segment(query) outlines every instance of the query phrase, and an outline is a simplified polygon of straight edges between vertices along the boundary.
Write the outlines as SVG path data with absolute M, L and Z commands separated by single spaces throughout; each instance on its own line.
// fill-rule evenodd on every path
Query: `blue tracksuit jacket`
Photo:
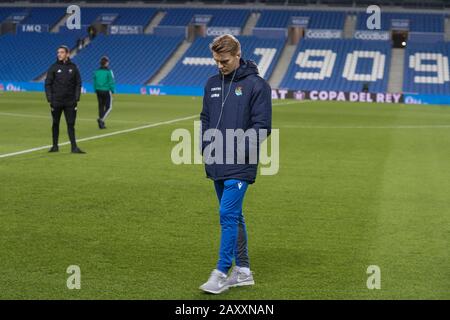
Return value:
M 220 73 L 209 78 L 205 87 L 203 101 L 203 108 L 200 116 L 201 120 L 203 133 L 208 129 L 215 129 L 218 124 L 217 129 L 221 131 L 223 136 L 223 146 L 226 147 L 226 129 L 242 129 L 245 131 L 250 128 L 256 129 L 257 133 L 259 129 L 267 129 L 267 135 L 270 135 L 272 115 L 271 90 L 269 85 L 263 78 L 259 76 L 256 64 L 250 60 L 245 61 L 241 59 L 239 67 L 232 82 L 233 73 L 224 76 Z M 243 180 L 252 183 L 255 181 L 257 170 L 257 164 L 249 164 L 247 160 L 245 164 L 239 164 L 235 161 L 234 164 L 227 164 L 225 157 L 226 152 L 224 151 L 222 164 L 205 164 L 206 176 L 215 181 L 231 179 Z M 220 114 L 222 103 L 222 94 L 225 96 L 230 92 L 226 100 L 221 119 Z M 210 142 L 202 142 L 202 153 L 205 148 Z M 222 93 L 222 82 L 224 79 L 224 87 Z M 234 150 L 236 160 L 237 147 Z M 247 143 L 244 148 L 249 148 Z M 220 117 L 220 123 L 218 123 Z

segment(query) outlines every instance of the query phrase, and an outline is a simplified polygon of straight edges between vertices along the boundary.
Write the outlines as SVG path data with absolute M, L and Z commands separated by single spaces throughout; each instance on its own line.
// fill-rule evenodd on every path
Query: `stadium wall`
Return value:
M 283 89 L 272 89 L 272 98 L 276 100 L 293 99 L 303 101 L 338 101 L 357 102 L 380 103 L 391 103 L 395 104 L 399 103 L 412 104 L 450 105 L 450 95 L 423 94 L 409 93 L 381 93 L 359 92 L 327 91 L 299 91 Z M 161 95 L 196 96 L 203 96 L 203 87 L 158 86 L 152 85 L 147 85 L 143 86 L 137 85 L 128 85 L 118 84 L 116 87 L 116 93 L 121 94 Z M 20 92 L 27 91 L 44 92 L 44 83 L 40 82 L 22 82 L 0 81 L 0 94 L 4 92 Z M 95 93 L 91 84 L 85 84 L 82 88 L 82 93 Z

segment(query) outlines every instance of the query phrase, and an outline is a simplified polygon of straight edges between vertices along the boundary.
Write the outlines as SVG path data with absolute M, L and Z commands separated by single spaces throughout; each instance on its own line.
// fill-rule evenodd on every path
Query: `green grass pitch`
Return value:
M 56 155 L 42 150 L 0 159 L 0 298 L 51 299 L 425 299 L 450 298 L 450 113 L 449 107 L 350 103 L 274 101 L 273 128 L 280 128 L 280 171 L 275 176 L 259 176 L 246 195 L 244 211 L 248 226 L 250 262 L 255 274 L 256 286 L 248 288 L 234 288 L 219 296 L 205 295 L 197 289 L 208 277 L 216 262 L 220 233 L 217 201 L 211 181 L 205 179 L 203 165 L 173 165 L 170 156 L 174 143 L 170 139 L 172 131 L 177 128 L 193 129 L 194 118 L 103 138 L 78 143 L 87 155 L 71 155 L 67 145 Z M 96 100 L 94 95 L 83 95 L 78 114 L 77 135 L 78 139 L 200 114 L 201 98 L 185 97 L 116 95 L 107 130 L 101 131 L 96 127 Z M 0 155 L 51 144 L 49 108 L 42 93 L 2 93 L 0 97 Z M 68 265 L 78 265 L 81 269 L 81 290 L 69 290 L 66 286 Z M 368 290 L 366 268 L 375 264 L 381 268 L 381 290 Z M 62 118 L 61 141 L 67 141 L 66 126 Z

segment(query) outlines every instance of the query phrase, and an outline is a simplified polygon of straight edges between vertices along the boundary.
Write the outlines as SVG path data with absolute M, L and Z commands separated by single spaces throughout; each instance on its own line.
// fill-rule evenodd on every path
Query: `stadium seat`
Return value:
M 442 42 L 431 45 L 422 43 L 411 43 L 407 48 L 405 53 L 403 91 L 409 93 L 444 94 L 449 94 L 450 90 L 449 65 L 450 47 L 450 43 L 446 42 Z
M 311 29 L 336 29 L 343 30 L 346 14 L 344 11 L 313 11 L 305 10 L 301 11 L 291 10 L 261 10 L 261 16 L 256 25 L 257 28 L 287 28 L 290 22 L 290 18 L 296 16 L 309 17 L 310 19 L 308 26 Z
M 117 18 L 113 21 L 112 25 L 133 25 L 146 26 L 157 12 L 157 10 L 153 8 L 96 8 L 88 7 L 84 8 L 82 7 L 82 24 L 91 24 L 102 14 L 117 14 Z
M 207 26 L 218 27 L 243 27 L 252 11 L 248 9 L 182 8 L 167 7 L 154 8 L 88 7 L 81 5 L 83 28 L 78 31 L 62 29 L 60 34 L 51 33 L 41 34 L 32 33 L 8 34 L 0 36 L 0 79 L 11 81 L 33 81 L 43 74 L 55 57 L 55 48 L 62 43 L 74 47 L 78 39 L 87 35 L 86 28 L 102 14 L 118 14 L 112 25 L 134 25 L 145 27 L 160 10 L 166 13 L 158 26 L 180 28 L 183 32 L 195 14 L 213 15 Z M 389 75 L 391 50 L 389 41 L 367 41 L 351 39 L 335 39 L 331 40 L 303 39 L 298 46 L 279 87 L 296 90 L 326 90 L 359 91 L 366 85 L 370 92 L 386 92 Z M 129 84 L 144 84 L 153 77 L 181 43 L 185 36 L 125 35 L 99 35 L 85 48 L 76 55 L 74 61 L 79 65 L 84 82 L 91 82 L 92 73 L 98 66 L 98 61 L 102 55 L 108 55 L 118 83 Z M 405 51 L 403 92 L 448 94 L 450 87 L 448 63 L 450 43 L 436 42 L 432 36 L 444 33 L 444 14 L 408 12 L 382 12 L 381 14 L 381 30 L 390 31 L 392 19 L 409 19 L 410 36 Z M 212 38 L 196 38 L 188 50 L 160 83 L 164 85 L 203 86 L 206 79 L 217 71 L 208 46 Z M 345 11 L 294 10 L 263 8 L 253 11 L 262 13 L 255 27 L 286 29 L 292 16 L 309 16 L 308 29 L 332 29 L 343 30 L 346 15 Z M 283 36 L 267 39 L 267 35 L 263 32 L 257 36 L 239 36 L 243 49 L 243 58 L 255 60 L 263 77 L 269 79 L 279 59 L 286 40 Z M 48 24 L 50 29 L 65 15 L 65 7 L 0 7 L 0 23 L 13 14 L 28 13 L 22 24 Z M 367 13 L 361 11 L 357 15 L 356 30 L 366 30 Z M 148 56 L 147 52 L 152 52 L 158 47 L 158 55 Z M 428 44 L 420 43 L 421 39 L 430 39 Z M 414 40 L 413 33 L 424 37 Z M 278 1 L 263 1 L 273 4 Z M 27 52 L 40 53 L 31 55 Z M 331 4 L 335 1 L 324 1 Z
M 23 12 L 24 10 L 23 8 L 13 7 L 0 7 L 0 23 L 1 23 L 11 15 L 16 13 Z
M 62 44 L 66 44 L 70 47 L 74 47 L 79 34 L 75 33 L 62 35 L 58 34 L 42 33 L 23 33 L 18 35 L 7 34 L 0 37 L 0 70 L 1 80 L 16 81 L 30 81 L 34 80 L 45 72 L 50 65 L 56 60 L 56 48 Z
M 91 83 L 93 73 L 99 66 L 100 59 L 104 54 L 110 58 L 111 64 L 117 83 L 124 84 L 144 84 L 161 68 L 163 64 L 171 55 L 182 41 L 183 37 L 162 37 L 150 35 L 117 35 L 111 36 L 99 35 L 84 49 L 72 60 L 79 65 L 82 78 L 85 82 Z
M 26 24 L 45 24 L 49 25 L 49 28 L 53 27 L 57 23 L 66 15 L 66 7 L 59 7 L 57 8 L 32 8 L 29 12 L 29 16 L 21 23 Z
M 20 23 L 25 24 L 47 24 L 50 28 L 62 19 L 66 13 L 65 11 L 66 7 L 50 8 L 33 8 L 15 7 L 13 8 L 7 7 L 3 8 L 0 8 L 0 22 L 2 22 L 12 14 L 25 13 L 27 14 L 26 18 Z
M 444 32 L 444 14 L 437 14 L 405 13 L 395 13 L 389 12 L 383 13 L 382 11 L 381 16 L 381 30 L 387 31 L 391 29 L 391 21 L 394 19 L 405 19 L 409 20 L 409 30 L 412 32 L 427 32 L 440 33 Z M 368 30 L 366 21 L 370 15 L 364 12 L 360 12 L 357 16 L 357 21 L 356 30 Z
M 203 86 L 208 78 L 218 72 L 217 68 L 210 52 L 209 46 L 213 37 L 197 38 L 195 41 L 167 76 L 159 84 L 166 85 Z M 279 58 L 285 42 L 285 40 L 262 39 L 251 36 L 240 36 L 238 38 L 241 43 L 242 49 L 242 58 L 254 60 L 258 65 L 260 74 L 266 79 L 269 78 Z
M 198 14 L 201 15 L 212 15 L 212 19 L 207 26 L 220 27 L 243 27 L 250 13 L 250 10 L 234 9 L 225 10 L 219 9 L 201 9 L 185 8 L 181 9 L 176 8 L 172 9 L 167 9 L 166 14 L 159 25 L 162 26 L 187 26 L 191 21 L 194 15 Z
M 300 42 L 292 59 L 287 72 L 282 80 L 281 87 L 294 90 L 326 90 L 349 91 L 361 91 L 364 84 L 368 83 L 368 92 L 387 92 L 387 86 L 391 52 L 390 43 L 386 41 L 345 40 L 341 39 L 325 40 L 305 39 Z

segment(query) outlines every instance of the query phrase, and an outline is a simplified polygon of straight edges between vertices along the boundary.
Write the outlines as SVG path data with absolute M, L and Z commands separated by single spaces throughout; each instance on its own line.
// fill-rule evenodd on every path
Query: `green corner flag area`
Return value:
M 188 129 L 194 141 L 194 122 L 199 120 L 202 104 L 202 97 L 133 95 L 119 94 L 114 96 L 114 110 L 108 118 L 106 131 L 97 127 L 97 100 L 94 94 L 84 94 L 78 104 L 76 131 L 78 145 L 86 154 L 72 154 L 63 117 L 60 128 L 60 150 L 56 153 L 47 153 L 51 145 L 51 113 L 43 93 L 19 92 L 0 93 L 0 299 L 219 299 L 280 299 L 284 300 L 327 299 L 450 299 L 450 109 L 444 106 L 283 100 L 273 100 L 272 130 L 279 129 L 279 169 L 275 175 L 261 175 L 259 170 L 254 184 L 249 184 L 243 209 L 248 230 L 248 252 L 256 285 L 231 289 L 218 296 L 205 294 L 198 289 L 217 262 L 221 234 L 216 194 L 202 164 L 175 164 L 170 156 L 178 141 L 172 141 L 171 136 L 175 129 Z M 81 274 L 80 290 L 69 290 L 69 284 L 73 269 Z

